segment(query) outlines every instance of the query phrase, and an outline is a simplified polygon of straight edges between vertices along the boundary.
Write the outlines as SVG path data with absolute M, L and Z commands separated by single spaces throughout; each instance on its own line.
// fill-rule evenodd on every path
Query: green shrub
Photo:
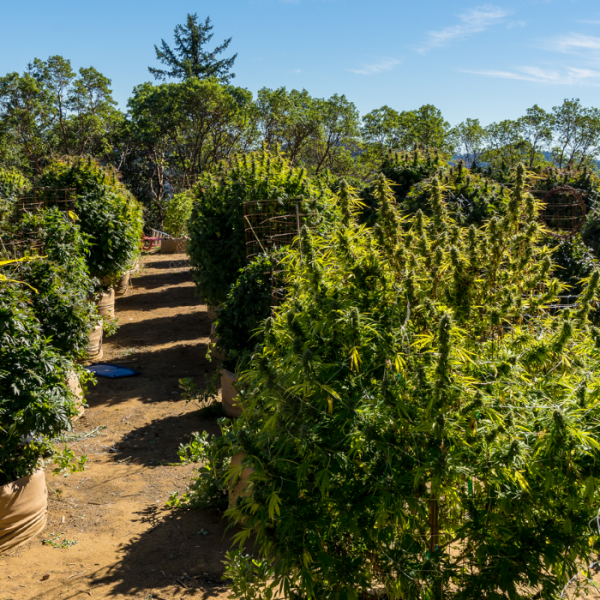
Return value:
M 70 419 L 77 414 L 76 402 L 66 383 L 69 373 L 77 371 L 77 367 L 50 345 L 31 309 L 28 297 L 14 287 L 5 284 L 0 287 L 0 486 L 28 475 L 41 465 L 42 457 L 56 453 L 56 448 L 52 440 L 71 428 Z M 66 448 L 62 458 L 66 458 L 73 453 Z
M 85 256 L 90 251 L 87 239 L 81 235 L 78 225 L 72 222 L 69 215 L 54 208 L 25 216 L 23 224 L 24 230 L 36 234 L 36 238 L 43 244 L 45 259 L 24 263 L 18 277 L 37 290 L 29 293 L 30 303 L 39 322 L 43 335 L 50 338 L 50 344 L 64 355 L 75 360 L 86 357 L 90 333 L 99 320 L 96 304 L 90 301 L 94 291 L 94 287 L 88 272 Z
M 164 231 L 175 238 L 179 238 L 187 235 L 188 231 L 188 223 L 192 215 L 193 203 L 193 194 L 190 190 L 182 193 L 174 195 L 167 206 L 164 224 Z
M 82 232 L 89 236 L 91 244 L 90 251 L 86 258 L 90 274 L 100 279 L 118 277 L 130 269 L 139 256 L 141 239 L 143 234 L 143 216 L 141 206 L 137 201 L 118 180 L 115 172 L 103 167 L 91 159 L 65 158 L 53 162 L 46 168 L 37 183 L 42 186 L 57 188 L 74 188 L 76 196 L 75 209 Z
M 217 347 L 226 354 L 225 367 L 233 372 L 241 372 L 256 345 L 262 341 L 262 336 L 256 331 L 262 323 L 271 314 L 271 260 L 266 256 L 259 256 L 243 269 L 240 270 L 238 278 L 231 288 L 224 303 L 217 311 L 216 329 L 217 339 Z
M 231 285 L 235 282 L 238 272 L 246 263 L 246 253 L 244 211 L 244 202 L 257 200 L 289 199 L 298 197 L 320 199 L 328 195 L 327 190 L 318 188 L 307 177 L 304 169 L 290 168 L 282 154 L 271 154 L 264 149 L 258 152 L 237 156 L 226 162 L 222 162 L 216 172 L 204 175 L 194 189 L 196 196 L 189 228 L 190 241 L 188 245 L 193 278 L 202 296 L 208 304 L 217 305 L 225 301 Z
M 0 199 L 17 199 L 19 192 L 25 191 L 31 187 L 31 184 L 27 178 L 22 175 L 19 171 L 13 169 L 9 170 L 0 168 Z
M 4 226 L 3 222 L 9 217 L 12 212 L 13 204 L 18 198 L 19 192 L 27 190 L 31 184 L 21 173 L 16 170 L 8 170 L 0 168 L 0 226 Z
M 534 199 L 524 193 L 522 168 L 505 215 L 488 220 L 482 227 L 457 228 L 450 217 L 439 183 L 433 185 L 431 218 L 420 212 L 401 221 L 390 188 L 379 182 L 378 235 L 341 221 L 323 235 L 303 233 L 301 252 L 294 252 L 288 261 L 289 297 L 264 327 L 264 342 L 244 378 L 248 407 L 218 444 L 219 456 L 245 453 L 244 464 L 254 468 L 248 490 L 227 513 L 242 527 L 235 539 L 243 544 L 251 539 L 272 570 L 272 584 L 282 584 L 285 598 L 361 598 L 374 588 L 384 586 L 390 599 L 447 598 L 556 598 L 568 579 L 590 563 L 598 530 L 589 527 L 600 501 L 600 405 L 598 401 L 600 332 L 588 324 L 588 312 L 597 299 L 599 275 L 593 272 L 575 308 L 558 313 L 550 307 L 565 287 L 552 276 L 551 251 L 542 244 Z M 236 473 L 232 471 L 220 476 L 223 490 Z

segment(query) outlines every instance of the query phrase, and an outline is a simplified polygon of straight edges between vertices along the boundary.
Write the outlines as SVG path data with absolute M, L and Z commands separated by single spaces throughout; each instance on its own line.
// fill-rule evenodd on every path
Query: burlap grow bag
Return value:
M 236 501 L 239 496 L 246 497 L 250 496 L 250 483 L 248 480 L 250 476 L 255 470 L 251 467 L 242 467 L 242 462 L 245 455 L 244 453 L 240 453 L 232 457 L 230 467 L 232 469 L 241 470 L 238 475 L 230 480 L 229 487 L 229 507 L 234 506 Z
M 84 405 L 85 401 L 83 390 L 82 390 L 78 376 L 73 372 L 69 372 L 67 382 L 70 390 L 77 399 L 77 404 L 78 414 L 71 421 L 75 421 L 84 413 L 85 409 Z
M 221 374 L 221 384 L 222 406 L 223 411 L 227 416 L 235 418 L 239 417 L 242 414 L 243 406 L 236 397 L 238 396 L 238 391 L 234 388 L 233 383 L 238 381 L 237 375 L 231 372 L 226 369 L 222 369 Z
M 47 491 L 44 470 L 38 470 L 31 475 L 10 483 L 0 488 L 0 554 L 23 544 L 27 542 L 45 528 L 47 516 Z
M 128 271 L 117 279 L 109 277 L 104 277 L 100 280 L 102 285 L 108 288 L 111 287 L 114 289 L 115 296 L 122 296 L 126 294 L 129 285 L 131 273 L 132 272 Z
M 128 271 L 123 275 L 115 282 L 115 286 L 114 288 L 116 296 L 124 296 L 128 290 L 130 279 L 130 272 Z
M 115 300 L 115 292 L 113 288 L 111 288 L 105 292 L 102 292 L 97 295 L 96 302 L 98 309 L 99 315 L 103 317 L 114 318 L 115 314 L 114 308 Z
M 101 320 L 92 331 L 89 336 L 88 353 L 88 358 L 91 360 L 98 360 L 102 358 L 103 354 L 102 344 L 103 332 L 103 323 Z

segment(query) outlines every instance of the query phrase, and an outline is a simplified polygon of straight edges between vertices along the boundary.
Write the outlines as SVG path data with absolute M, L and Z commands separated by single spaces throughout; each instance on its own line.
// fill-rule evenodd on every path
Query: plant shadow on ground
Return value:
M 130 280 L 131 289 L 124 296 L 118 297 L 122 299 L 130 297 L 132 294 L 131 290 L 137 290 L 142 289 L 151 290 L 168 284 L 177 285 L 184 281 L 191 281 L 190 273 L 186 271 L 180 271 L 176 269 L 172 269 L 159 273 L 143 273 Z
M 193 413 L 188 413 L 155 420 L 151 423 L 130 431 L 121 441 L 116 444 L 116 451 L 112 456 L 116 462 L 127 462 L 131 464 L 152 466 L 159 464 L 179 464 L 178 451 L 180 444 L 185 444 L 190 440 L 194 432 L 201 432 L 205 430 L 214 435 L 220 435 L 217 419 L 221 416 L 225 416 L 219 406 L 206 408 Z
M 136 346 L 142 343 L 149 348 L 153 345 L 161 345 L 172 342 L 195 341 L 208 336 L 210 332 L 210 321 L 204 313 L 191 315 L 183 313 L 170 316 L 159 316 L 140 322 L 124 322 L 120 327 L 116 335 L 108 339 L 119 346 L 124 347 Z
M 179 286 L 175 283 L 168 282 L 168 288 L 164 284 L 151 289 L 147 288 L 139 288 L 135 295 L 129 295 L 117 297 L 116 301 L 117 317 L 119 312 L 131 310 L 134 311 L 146 311 L 150 305 L 152 311 L 164 308 L 205 307 L 199 299 L 193 295 L 194 290 L 191 286 L 183 287 Z M 208 318 L 206 312 L 201 313 Z
M 166 592 L 178 587 L 177 596 L 188 597 L 202 592 L 205 599 L 217 597 L 227 591 L 223 578 L 225 552 L 230 548 L 230 538 L 236 532 L 232 528 L 225 534 L 228 523 L 217 510 L 179 510 L 169 511 L 153 506 L 136 513 L 138 519 L 152 527 L 119 548 L 122 555 L 119 561 L 106 575 L 90 575 L 90 585 L 110 585 L 112 595 L 152 594 L 152 598 L 160 598 L 161 590 Z
M 96 386 L 89 386 L 85 399 L 91 407 L 103 404 L 116 405 L 134 397 L 145 403 L 168 402 L 180 399 L 179 379 L 192 378 L 197 385 L 203 386 L 214 371 L 220 368 L 220 363 L 216 361 L 209 362 L 206 358 L 207 345 L 192 343 L 153 350 L 148 345 L 135 349 L 129 355 L 108 357 L 96 362 L 116 364 L 141 371 L 140 375 L 133 377 L 114 379 L 98 377 Z
M 189 265 L 189 257 L 185 254 L 175 254 L 169 255 L 163 254 L 159 255 L 163 260 L 158 260 L 146 262 L 144 266 L 147 269 L 175 270 L 182 267 L 184 263 Z

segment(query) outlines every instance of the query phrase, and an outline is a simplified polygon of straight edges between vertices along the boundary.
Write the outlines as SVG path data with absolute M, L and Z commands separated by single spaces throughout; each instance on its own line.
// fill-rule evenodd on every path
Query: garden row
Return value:
M 114 298 L 126 292 L 131 270 L 135 268 L 139 258 L 143 224 L 141 207 L 113 173 L 91 160 L 63 160 L 50 163 L 38 179 L 31 182 L 12 172 L 0 172 L 0 221 L 2 270 L 0 292 L 0 553 L 21 544 L 44 528 L 46 520 L 46 487 L 43 466 L 54 463 L 54 473 L 83 469 L 85 457 L 76 457 L 61 439 L 84 409 L 83 389 L 94 379 L 83 366 L 84 361 L 102 358 L 102 334 L 109 335 L 117 329 L 118 322 L 114 315 Z
M 215 317 L 210 355 L 221 360 L 223 410 L 232 418 L 220 421 L 222 436 L 197 435 L 180 450 L 181 459 L 202 463 L 188 493 L 171 499 L 171 506 L 216 506 L 240 526 L 235 539 L 254 554 L 232 549 L 226 561 L 234 598 L 353 598 L 379 596 L 394 598 L 554 597 L 589 562 L 598 539 L 589 525 L 600 501 L 598 376 L 600 337 L 598 326 L 598 177 L 589 171 L 515 170 L 510 181 L 495 182 L 489 172 L 446 163 L 437 153 L 390 154 L 374 179 L 357 191 L 329 173 L 313 179 L 279 154 L 263 150 L 227 160 L 169 203 L 165 228 L 176 238 L 187 238 L 193 278 Z M 112 172 L 89 160 L 53 161 L 33 183 L 11 173 L 0 173 L 3 275 L 0 307 L 0 551 L 23 542 L 43 527 L 45 516 L 44 462 L 54 461 L 57 471 L 83 468 L 85 459 L 57 446 L 80 410 L 76 381 L 84 387 L 89 375 L 80 364 L 90 357 L 90 340 L 100 323 L 108 335 L 117 327 L 111 300 L 138 259 L 143 220 L 139 205 Z M 554 231 L 541 197 L 564 184 L 577 189 L 586 201 L 587 219 L 574 218 L 582 232 Z M 19 211 L 20 191 L 30 185 L 47 190 L 72 189 L 74 204 Z M 181 382 L 187 398 L 216 401 L 217 379 L 200 391 L 188 379 Z M 28 511 L 2 519 L 2 503 Z M 37 501 L 13 502 L 28 490 L 37 490 Z M 570 192 L 558 196 L 560 208 Z
M 247 599 L 283 596 L 290 598 L 553 598 L 590 563 L 599 532 L 590 526 L 600 503 L 599 359 L 597 239 L 598 176 L 590 172 L 516 169 L 509 184 L 495 182 L 485 172 L 447 163 L 434 153 L 394 154 L 384 161 L 379 175 L 360 191 L 331 176 L 312 179 L 278 155 L 264 151 L 241 156 L 206 174 L 190 193 L 194 204 L 187 222 L 188 250 L 199 292 L 215 312 L 214 347 L 223 360 L 223 410 L 236 419 L 221 419 L 221 437 L 198 434 L 180 451 L 182 460 L 202 463 L 186 495 L 173 495 L 172 507 L 217 506 L 241 528 L 226 561 L 234 597 Z M 566 184 L 582 192 L 589 213 L 580 233 L 552 230 L 552 220 L 542 221 L 544 193 Z M 294 243 L 261 233 L 250 213 L 257 206 L 265 224 L 287 218 L 292 199 L 298 208 Z M 216 380 L 203 391 L 183 380 L 186 396 L 204 401 L 216 398 Z M 228 404 L 226 377 L 237 379 L 235 402 Z

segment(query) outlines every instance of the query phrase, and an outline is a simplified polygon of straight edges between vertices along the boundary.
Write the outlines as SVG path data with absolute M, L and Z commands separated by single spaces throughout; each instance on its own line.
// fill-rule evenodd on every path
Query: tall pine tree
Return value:
M 238 54 L 220 60 L 216 57 L 228 48 L 232 38 L 226 40 L 211 52 L 207 51 L 205 47 L 213 37 L 210 17 L 207 17 L 204 23 L 198 22 L 197 14 L 192 15 L 188 13 L 185 25 L 177 25 L 174 31 L 175 45 L 173 49 L 163 40 L 161 40 L 161 47 L 155 46 L 156 56 L 159 61 L 168 67 L 166 70 L 149 67 L 149 71 L 159 80 L 164 80 L 168 77 L 183 79 L 195 77 L 202 79 L 214 77 L 226 83 L 236 76 L 230 71 Z

